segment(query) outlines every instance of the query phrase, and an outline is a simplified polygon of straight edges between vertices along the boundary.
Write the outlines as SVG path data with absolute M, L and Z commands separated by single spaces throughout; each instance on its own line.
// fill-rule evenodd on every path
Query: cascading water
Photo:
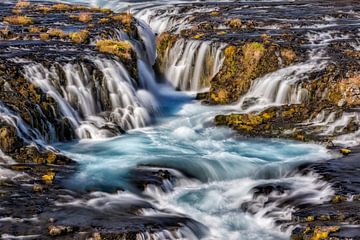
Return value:
M 24 66 L 25 72 L 25 77 L 36 86 L 39 86 L 45 93 L 54 98 L 59 105 L 62 115 L 70 121 L 79 138 L 102 138 L 114 135 L 109 129 L 113 128 L 116 134 L 116 126 L 118 126 L 125 130 L 138 127 L 142 127 L 150 122 L 150 115 L 154 113 L 156 102 L 154 98 L 144 90 L 140 90 L 136 88 L 137 83 L 131 78 L 122 64 L 116 61 L 108 59 L 94 59 L 93 63 L 101 74 L 103 79 L 94 80 L 92 75 L 84 64 L 69 64 L 53 66 L 49 69 L 40 64 L 32 64 Z M 65 80 L 60 79 L 58 74 L 57 67 L 64 72 Z M 147 103 L 148 109 L 143 105 L 143 101 Z M 60 85 L 61 80 L 65 84 Z
M 164 70 L 164 76 L 173 86 L 175 89 L 197 91 L 210 86 L 210 81 L 221 68 L 223 59 L 223 50 L 226 46 L 226 44 L 218 43 L 213 43 L 209 41 L 200 41 L 179 39 L 172 48 L 167 50 L 164 57 L 166 61 L 162 67 Z
M 308 37 L 310 49 L 308 56 L 308 60 L 302 63 L 295 64 L 288 67 L 282 68 L 272 73 L 266 75 L 254 81 L 248 92 L 240 99 L 236 107 L 237 107 L 248 112 L 262 110 L 271 106 L 277 106 L 287 104 L 299 104 L 305 102 L 307 99 L 307 90 L 302 87 L 302 83 L 307 80 L 311 73 L 320 71 L 326 67 L 328 63 L 328 59 L 325 48 L 332 41 L 340 37 L 333 37 L 334 32 L 327 32 L 319 34 L 308 34 Z

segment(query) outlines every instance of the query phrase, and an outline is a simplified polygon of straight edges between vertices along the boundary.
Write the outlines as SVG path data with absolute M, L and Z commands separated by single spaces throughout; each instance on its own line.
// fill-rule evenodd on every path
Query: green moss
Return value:
M 164 33 L 162 33 L 157 39 L 157 52 L 159 57 L 162 58 L 165 56 L 165 52 L 169 49 L 171 49 L 175 43 L 177 39 L 177 36 L 166 32 Z
M 236 101 L 242 95 L 248 91 L 253 80 L 277 69 L 279 65 L 276 53 L 277 47 L 275 46 L 265 46 L 264 44 L 257 42 L 248 42 L 241 46 L 237 46 L 229 45 L 224 51 L 224 63 L 221 70 L 219 72 L 211 82 L 210 94 L 212 103 L 227 104 Z M 227 94 L 227 99 L 225 99 L 219 95 L 224 95 L 225 91 Z

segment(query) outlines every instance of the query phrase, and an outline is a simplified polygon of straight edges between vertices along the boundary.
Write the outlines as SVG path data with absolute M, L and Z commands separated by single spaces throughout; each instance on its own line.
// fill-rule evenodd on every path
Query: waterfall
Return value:
M 209 87 L 210 81 L 221 68 L 223 60 L 223 50 L 227 44 L 207 41 L 202 41 L 179 39 L 172 48 L 167 50 L 165 57 L 166 61 L 163 68 L 165 78 L 176 88 L 183 90 L 188 90 L 197 91 Z
M 145 89 L 141 89 L 137 82 L 131 78 L 124 66 L 120 62 L 110 59 L 96 58 L 88 63 L 68 63 L 64 65 L 56 64 L 48 68 L 39 63 L 33 63 L 24 66 L 25 78 L 39 88 L 44 92 L 55 99 L 60 108 L 62 116 L 70 121 L 75 131 L 78 138 L 104 138 L 112 136 L 119 132 L 118 127 L 124 130 L 141 127 L 143 127 L 151 121 L 151 116 L 156 108 L 156 100 Z M 59 72 L 64 72 L 64 79 L 61 78 Z
M 326 48 L 332 41 L 337 40 L 345 39 L 348 37 L 333 31 L 327 31 L 329 32 L 315 33 L 311 33 L 307 34 L 309 50 L 307 60 L 301 63 L 297 63 L 268 74 L 255 80 L 252 84 L 249 90 L 239 101 L 235 108 L 248 112 L 262 110 L 269 107 L 287 104 L 297 104 L 304 103 L 307 99 L 307 90 L 302 87 L 302 83 L 307 80 L 312 73 L 324 70 L 330 60 L 327 55 Z
M 16 128 L 17 135 L 22 138 L 25 142 L 29 144 L 32 142 L 34 142 L 39 145 L 44 145 L 45 139 L 42 135 L 38 130 L 39 129 L 32 128 L 26 124 L 20 116 L 16 113 L 12 111 L 8 108 L 1 102 L 0 103 L 0 122 L 4 122 Z M 53 130 L 53 127 L 50 127 L 50 129 L 49 133 L 47 137 L 47 140 L 55 140 L 55 134 Z M 50 125 L 50 122 L 46 122 L 47 125 Z

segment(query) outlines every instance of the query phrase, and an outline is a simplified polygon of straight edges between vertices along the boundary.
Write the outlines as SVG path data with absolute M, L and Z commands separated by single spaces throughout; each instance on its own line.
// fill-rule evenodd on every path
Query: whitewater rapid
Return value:
M 156 206 L 156 210 L 144 209 L 143 215 L 161 216 L 165 213 L 188 216 L 208 227 L 205 239 L 287 239 L 291 228 L 284 232 L 276 225 L 276 221 L 290 220 L 293 205 L 278 207 L 284 199 L 312 203 L 320 203 L 329 199 L 333 192 L 328 184 L 318 180 L 315 174 L 301 175 L 293 172 L 299 164 L 335 157 L 326 149 L 317 145 L 289 141 L 262 139 L 244 139 L 231 130 L 212 126 L 213 115 L 220 112 L 222 108 L 205 106 L 193 102 L 191 96 L 178 94 L 178 97 L 169 97 L 162 116 L 156 126 L 132 130 L 125 135 L 111 139 L 98 141 L 90 140 L 83 140 L 76 144 L 68 144 L 57 146 L 80 163 L 81 171 L 68 181 L 68 187 L 78 189 L 80 185 L 85 189 L 96 189 L 100 187 L 121 187 L 135 197 L 137 196 Z M 175 184 L 168 182 L 166 190 L 150 184 L 142 193 L 137 193 L 127 174 L 140 166 L 156 166 L 160 169 L 169 169 L 175 172 L 178 180 Z M 271 204 L 262 206 L 266 200 L 266 196 L 253 206 L 255 214 L 248 214 L 241 209 L 242 205 L 253 200 L 253 188 L 263 184 L 277 184 L 289 186 L 289 190 L 284 193 L 273 193 L 278 199 Z M 181 238 L 194 239 L 188 236 L 197 236 L 184 231 Z M 118 201 L 126 201 L 121 197 L 122 193 L 117 193 Z M 111 193 L 108 197 L 115 197 Z M 148 196 L 143 199 L 142 194 Z

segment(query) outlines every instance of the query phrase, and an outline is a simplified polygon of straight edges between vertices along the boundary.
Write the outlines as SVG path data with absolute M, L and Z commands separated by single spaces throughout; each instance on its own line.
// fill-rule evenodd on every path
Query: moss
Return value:
M 228 21 L 227 20 L 227 25 L 231 28 L 237 29 L 241 28 L 243 24 L 241 19 L 237 18 L 233 19 L 232 19 Z
M 49 39 L 49 34 L 45 33 L 41 33 L 39 36 L 41 40 L 45 40 L 44 41 Z
M 265 112 L 267 113 L 259 114 L 237 114 L 223 115 L 219 115 L 215 117 L 215 124 L 218 125 L 224 125 L 232 127 L 234 129 L 242 131 L 249 133 L 260 126 L 260 125 L 264 127 L 265 128 L 267 128 L 267 122 L 271 119 L 273 118 L 274 114 L 269 112 Z
M 89 13 L 80 13 L 78 17 L 78 20 L 81 22 L 87 23 L 91 21 L 92 19 L 92 15 Z
M 359 95 L 360 89 L 360 75 L 356 75 L 351 77 L 342 79 L 331 86 L 329 91 L 327 95 L 329 100 L 335 104 L 340 104 L 340 101 L 342 101 L 348 106 L 354 107 L 359 106 L 360 106 L 360 93 Z
M 48 30 L 47 33 L 50 37 L 56 37 L 62 39 L 63 39 L 69 35 L 67 34 L 62 30 L 58 28 L 52 28 Z
M 88 42 L 89 40 L 89 31 L 87 30 L 82 30 L 78 32 L 74 32 L 69 34 L 69 38 L 74 42 L 79 44 L 83 44 Z
M 218 11 L 214 11 L 210 12 L 210 15 L 213 16 L 219 16 L 220 14 L 220 12 Z
M 309 215 L 306 219 L 306 222 L 313 222 L 315 219 L 315 217 L 311 215 L 310 217 Z
M 69 5 L 60 3 L 58 4 L 54 4 L 52 7 L 53 10 L 60 11 L 65 11 L 70 10 L 73 8 Z
M 342 148 L 344 149 L 341 149 L 338 151 L 344 155 L 347 155 L 351 153 L 352 151 L 350 149 Z
M 29 4 L 31 3 L 25 0 L 21 0 L 17 2 L 15 6 L 15 8 L 26 8 L 30 7 L 31 4 Z
M 126 26 L 130 26 L 133 22 L 134 19 L 132 14 L 128 13 L 119 13 L 121 14 L 117 14 L 112 17 L 113 20 L 120 22 L 124 25 Z
M 32 27 L 29 27 L 29 32 L 32 33 L 39 33 L 43 31 L 43 28 L 34 26 L 30 26 Z
M 46 13 L 50 12 L 50 11 L 53 9 L 49 7 L 44 5 L 40 5 L 42 6 L 36 6 L 35 11 Z
M 31 4 L 29 4 L 31 3 L 25 0 L 21 0 L 17 2 L 15 6 L 15 8 L 26 8 L 30 7 Z
M 274 47 L 265 47 L 262 43 L 254 42 L 249 42 L 240 47 L 231 45 L 224 49 L 224 53 L 225 61 L 220 71 L 211 82 L 210 95 L 211 93 L 211 102 L 225 104 L 236 101 L 241 95 L 247 92 L 250 87 L 253 80 L 265 74 L 275 70 L 278 68 L 278 59 L 276 55 Z M 227 90 L 229 98 L 224 101 L 218 102 L 219 97 L 218 95 L 222 90 Z
M 110 19 L 108 18 L 101 18 L 99 21 L 100 24 L 105 24 L 110 22 Z
M 200 39 L 205 35 L 202 33 L 200 33 L 194 36 L 193 35 L 193 39 Z
M 55 174 L 56 176 L 55 172 L 49 171 L 48 173 L 42 176 L 42 180 L 47 184 L 52 184 L 55 178 Z
M 315 240 L 328 239 L 331 232 L 332 233 L 337 232 L 341 229 L 340 228 L 339 226 L 318 226 L 316 227 L 315 227 L 313 236 L 312 236 L 311 240 Z
M 332 203 L 338 203 L 343 202 L 347 200 L 347 197 L 342 195 L 335 195 L 331 200 Z
M 158 66 L 160 69 L 160 71 L 164 71 L 165 66 L 167 61 L 167 52 L 173 47 L 177 40 L 177 36 L 166 32 L 164 32 L 157 37 L 157 44 L 156 42 L 157 50 L 157 62 Z
M 4 18 L 4 21 L 9 24 L 20 25 L 29 25 L 33 24 L 33 21 L 31 17 L 25 16 L 8 16 Z
M 294 62 L 296 58 L 296 54 L 292 49 L 288 48 L 283 48 L 285 49 L 281 49 L 280 53 L 282 58 L 284 61 L 285 65 L 288 65 Z
M 100 41 L 97 41 L 96 45 L 99 51 L 105 53 L 109 53 L 117 56 L 121 58 L 130 59 L 131 59 L 133 51 L 131 44 L 127 41 L 104 40 L 103 40 L 98 40 Z

